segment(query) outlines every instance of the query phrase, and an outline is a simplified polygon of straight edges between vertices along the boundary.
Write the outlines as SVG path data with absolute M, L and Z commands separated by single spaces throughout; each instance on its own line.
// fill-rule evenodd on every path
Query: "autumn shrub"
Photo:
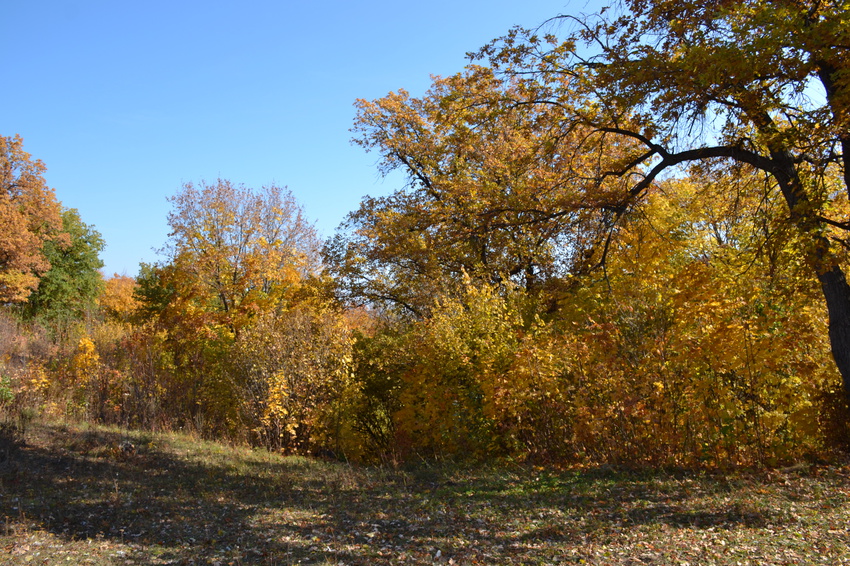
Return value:
M 24 368 L 31 362 L 41 362 L 59 357 L 62 353 L 61 346 L 51 339 L 50 334 L 41 324 L 22 320 L 16 312 L 12 310 L 0 309 L 0 363 L 9 371 L 13 373 Z
M 345 413 L 346 397 L 350 395 L 351 347 L 350 333 L 340 313 L 331 308 L 303 303 L 288 309 L 265 315 L 241 333 L 234 346 L 229 378 L 236 393 L 240 418 L 252 441 L 271 449 L 291 453 L 312 453 L 326 449 L 341 456 L 355 447 L 349 443 Z
M 169 384 L 174 383 L 175 367 L 172 353 L 168 347 L 165 333 L 149 327 L 140 327 L 123 337 L 105 357 L 110 361 L 111 366 L 122 371 L 125 377 L 123 385 L 121 424 L 125 426 L 153 430 L 179 429 L 184 422 L 175 418 L 174 411 L 167 408 L 174 405 L 170 400 L 173 396 L 180 395 L 182 391 L 173 391 Z M 185 412 L 181 418 L 187 418 Z
M 129 427 L 151 429 L 172 428 L 172 418 L 163 411 L 163 384 L 168 383 L 173 372 L 166 360 L 170 359 L 170 352 L 165 340 L 165 333 L 139 316 L 141 304 L 134 295 L 138 286 L 134 278 L 115 275 L 104 282 L 97 300 L 98 314 L 88 322 L 88 334 L 95 347 L 100 369 L 93 375 L 96 383 L 90 383 L 90 402 L 95 409 L 95 418 L 102 422 Z
M 404 460 L 415 456 L 429 458 L 438 457 L 485 458 L 508 454 L 526 456 L 532 452 L 542 458 L 563 447 L 565 389 L 561 382 L 561 364 L 542 320 L 528 315 L 529 303 L 527 295 L 516 288 L 483 284 L 467 279 L 459 292 L 444 294 L 437 298 L 428 319 L 390 323 L 371 335 L 359 335 L 355 349 L 355 379 L 359 388 L 353 425 L 362 435 L 369 452 L 384 459 Z
M 411 358 L 402 376 L 403 384 L 399 397 L 400 407 L 395 416 L 397 441 L 423 455 L 448 454 L 483 455 L 494 449 L 494 424 L 491 406 L 494 386 L 491 378 L 504 370 L 509 363 L 509 355 L 515 348 L 516 337 L 513 326 L 517 323 L 516 315 L 493 289 L 468 284 L 462 297 L 447 294 L 439 298 L 429 318 L 416 324 L 407 337 L 406 352 Z
M 437 296 L 427 315 L 417 319 L 400 318 L 372 336 L 361 336 L 355 347 L 355 375 L 359 390 L 355 423 L 372 451 L 397 458 L 446 456 L 507 457 L 545 462 L 617 463 L 622 465 L 689 466 L 771 465 L 819 455 L 841 435 L 840 405 L 834 402 L 840 383 L 825 334 L 826 313 L 817 300 L 817 287 L 786 257 L 795 255 L 794 233 L 773 231 L 772 210 L 765 210 L 749 224 L 738 219 L 721 227 L 693 217 L 693 211 L 721 205 L 704 200 L 712 195 L 680 189 L 676 200 L 657 192 L 621 228 L 606 265 L 605 278 L 565 281 L 556 295 L 543 296 L 530 289 L 467 279 L 461 290 Z
M 127 361 L 133 350 L 133 346 L 128 338 L 135 331 L 131 325 L 119 322 L 108 316 L 90 324 L 89 338 L 95 348 L 95 353 L 100 367 L 95 379 L 101 382 L 97 388 L 100 398 L 94 401 L 94 405 L 100 405 L 103 409 L 96 411 L 98 415 L 97 420 L 111 424 L 127 424 L 125 417 L 127 413 L 125 406 L 130 404 L 127 388 L 131 380 Z M 106 404 L 112 408 L 105 410 Z
M 19 323 L 10 313 L 5 310 L 0 309 L 0 364 L 5 368 L 12 364 L 13 356 L 16 356 L 16 343 L 19 338 Z
M 16 393 L 13 389 L 11 379 L 4 373 L 0 373 L 0 466 L 10 460 L 12 454 L 17 447 L 20 439 L 20 435 L 18 429 L 9 417 L 11 407 L 15 401 Z
M 202 420 L 197 414 L 204 409 L 199 393 L 209 372 L 210 361 L 195 351 L 196 344 L 179 339 L 153 324 L 134 324 L 108 318 L 92 323 L 88 339 L 95 348 L 89 352 L 87 342 L 83 341 L 75 354 L 69 358 L 66 372 L 74 383 L 75 396 L 71 405 L 79 418 L 91 419 L 102 423 L 149 430 L 189 430 L 202 433 L 197 426 Z
M 404 346 L 405 332 L 382 320 L 380 325 L 370 331 L 364 332 L 358 329 L 353 335 L 352 360 L 352 377 L 354 384 L 354 395 L 351 400 L 351 426 L 360 438 L 363 456 L 368 459 L 397 462 L 401 459 L 400 448 L 397 443 L 395 414 L 400 407 L 399 393 L 403 384 L 402 377 L 407 361 L 400 353 Z
M 54 369 L 62 354 L 60 347 L 51 339 L 48 332 L 39 324 L 29 321 L 23 321 L 12 311 L 1 311 L 0 316 L 0 376 L 4 384 L 1 388 L 6 401 L 0 408 L 0 419 L 10 423 L 17 428 L 24 428 L 27 422 L 40 415 L 58 415 L 61 411 L 57 410 L 57 398 L 63 393 L 59 383 L 54 377 Z
M 757 227 L 740 222 L 722 228 L 724 237 L 711 235 L 711 223 L 693 220 L 692 211 L 708 207 L 705 193 L 697 195 L 680 189 L 678 201 L 658 193 L 643 207 L 644 220 L 631 222 L 622 229 L 607 266 L 607 280 L 578 288 L 569 300 L 570 310 L 563 309 L 559 324 L 579 347 L 571 370 L 575 384 L 577 413 L 574 442 L 589 459 L 635 464 L 694 465 L 770 464 L 819 453 L 825 444 L 825 394 L 839 383 L 823 331 L 827 315 L 816 299 L 817 288 L 790 262 L 776 262 L 777 256 L 794 254 L 794 234 L 774 233 L 769 241 L 759 240 L 758 229 L 771 229 L 769 213 Z
M 713 319 L 676 316 L 670 321 L 656 319 L 657 311 L 649 309 L 637 314 L 633 303 L 625 314 L 622 308 L 597 313 L 596 323 L 581 329 L 576 336 L 584 344 L 579 361 L 573 366 L 577 407 L 574 442 L 589 459 L 632 464 L 695 465 L 769 464 L 817 453 L 823 443 L 818 400 L 824 390 L 837 384 L 837 375 L 825 364 L 816 361 L 828 356 L 828 345 L 819 340 L 815 325 L 801 317 L 781 318 L 748 314 L 749 309 L 731 309 L 723 314 L 721 306 L 714 304 Z M 632 333 L 638 317 L 646 327 L 637 341 Z
M 537 463 L 555 463 L 574 462 L 580 460 L 574 440 L 576 420 L 577 403 L 573 371 L 578 343 L 572 342 L 550 325 L 538 320 L 535 325 L 521 333 L 509 367 L 492 377 L 494 387 L 493 392 L 492 413 L 504 452 L 516 459 L 533 461 Z

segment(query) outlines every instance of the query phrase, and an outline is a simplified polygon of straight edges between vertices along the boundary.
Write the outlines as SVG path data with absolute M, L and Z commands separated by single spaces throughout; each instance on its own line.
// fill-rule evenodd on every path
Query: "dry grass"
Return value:
M 850 466 L 808 467 L 793 470 L 722 475 L 618 472 L 610 469 L 558 472 L 506 465 L 472 470 L 449 466 L 422 465 L 414 469 L 357 468 L 344 464 L 275 456 L 265 452 L 198 441 L 185 436 L 122 432 L 118 430 L 41 424 L 30 426 L 25 443 L 0 470 L 0 564 L 434 564 L 850 564 Z

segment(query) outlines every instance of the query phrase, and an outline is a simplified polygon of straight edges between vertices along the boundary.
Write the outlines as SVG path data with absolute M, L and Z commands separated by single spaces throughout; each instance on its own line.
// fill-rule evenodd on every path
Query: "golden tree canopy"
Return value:
M 43 245 L 47 240 L 56 239 L 62 228 L 61 210 L 53 190 L 47 187 L 43 174 L 46 168 L 40 160 L 33 160 L 29 154 L 23 150 L 23 139 L 18 135 L 11 137 L 0 136 L 0 303 L 22 303 L 38 285 L 40 275 L 49 269 L 50 265 L 43 253 Z

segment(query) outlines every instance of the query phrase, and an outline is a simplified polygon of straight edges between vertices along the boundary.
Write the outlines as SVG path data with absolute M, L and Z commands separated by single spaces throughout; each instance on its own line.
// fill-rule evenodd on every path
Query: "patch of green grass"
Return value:
M 435 564 L 841 564 L 850 562 L 850 466 L 816 467 L 793 471 L 713 475 L 702 473 L 630 473 L 607 469 L 559 472 L 513 465 L 464 468 L 447 464 L 424 464 L 406 469 L 356 467 L 341 463 L 280 456 L 263 451 L 197 440 L 185 435 L 141 433 L 91 426 L 32 425 L 13 462 L 0 470 L 0 564 Z

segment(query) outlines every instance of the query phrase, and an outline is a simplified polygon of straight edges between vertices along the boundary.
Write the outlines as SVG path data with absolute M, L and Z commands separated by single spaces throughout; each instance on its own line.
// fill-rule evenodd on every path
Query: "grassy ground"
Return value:
M 363 468 L 298 458 L 283 458 L 263 452 L 197 441 L 178 435 L 161 435 L 55 425 L 33 425 L 25 443 L 0 465 L 0 564 L 432 564 L 850 564 L 850 465 L 731 475 L 622 473 L 607 469 L 557 473 L 522 467 L 463 469 L 422 465 L 414 470 Z M 135 451 L 120 448 L 126 440 L 135 445 Z

